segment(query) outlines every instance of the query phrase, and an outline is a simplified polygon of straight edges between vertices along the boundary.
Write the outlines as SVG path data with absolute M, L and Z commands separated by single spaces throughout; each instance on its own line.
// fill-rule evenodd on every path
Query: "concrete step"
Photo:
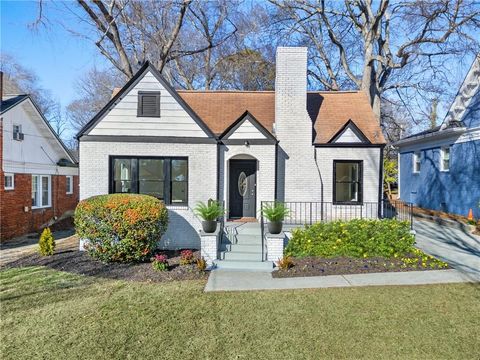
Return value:
M 258 234 L 254 235 L 252 234 L 240 234 L 236 235 L 236 242 L 233 243 L 246 245 L 249 244 L 261 244 L 262 242 L 261 236 L 259 232 Z
M 221 258 L 225 260 L 233 260 L 252 261 L 260 261 L 262 260 L 262 256 L 261 252 L 246 252 L 232 251 L 230 252 L 223 252 Z
M 263 261 L 265 262 L 257 261 L 253 261 L 231 260 L 214 260 L 217 269 L 223 270 L 232 270 L 255 271 L 273 271 L 273 262 L 269 261 Z
M 232 251 L 237 252 L 235 251 L 244 252 L 253 252 L 257 253 L 261 252 L 262 247 L 260 243 L 258 245 L 257 243 L 251 244 L 242 244 L 244 243 L 236 244 L 222 243 L 220 246 L 219 251 Z

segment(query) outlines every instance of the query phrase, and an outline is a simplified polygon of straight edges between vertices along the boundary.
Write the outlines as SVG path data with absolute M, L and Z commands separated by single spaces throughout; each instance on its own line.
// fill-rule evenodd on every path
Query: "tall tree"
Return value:
M 273 24 L 275 29 L 289 35 L 290 42 L 297 42 L 313 48 L 309 73 L 316 81 L 328 89 L 337 90 L 345 86 L 353 86 L 366 92 L 376 116 L 380 118 L 380 106 L 382 97 L 391 91 L 401 98 L 401 91 L 416 92 L 438 90 L 433 88 L 431 80 L 448 81 L 449 64 L 444 60 L 452 55 L 459 55 L 479 51 L 480 8 L 475 0 L 404 1 L 392 2 L 388 0 L 373 1 L 369 0 L 346 0 L 342 3 L 322 0 L 269 0 L 277 10 Z
M 44 115 L 49 119 L 54 115 L 56 115 L 55 112 L 59 105 L 52 97 L 51 92 L 45 89 L 40 85 L 40 81 L 37 75 L 31 70 L 22 65 L 11 55 L 7 53 L 0 53 L 0 70 L 4 73 L 5 91 L 4 93 L 17 94 L 29 94 L 34 100 Z

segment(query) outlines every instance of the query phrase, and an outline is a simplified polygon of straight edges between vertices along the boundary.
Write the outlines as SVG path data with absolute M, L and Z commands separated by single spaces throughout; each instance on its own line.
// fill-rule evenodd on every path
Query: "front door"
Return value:
M 229 203 L 229 218 L 255 217 L 256 193 L 256 174 L 257 164 L 256 160 L 230 160 Z

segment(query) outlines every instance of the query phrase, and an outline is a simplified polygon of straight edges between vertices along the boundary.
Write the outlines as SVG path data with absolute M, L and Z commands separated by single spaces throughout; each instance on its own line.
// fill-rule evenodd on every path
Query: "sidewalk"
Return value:
M 476 280 L 468 275 L 455 270 L 436 270 L 382 273 L 361 274 L 287 278 L 272 278 L 271 273 L 263 272 L 253 272 L 214 270 L 211 273 L 204 291 L 238 291 L 292 289 L 317 288 L 347 287 L 370 286 L 403 285 L 416 285 L 471 282 L 476 282 Z

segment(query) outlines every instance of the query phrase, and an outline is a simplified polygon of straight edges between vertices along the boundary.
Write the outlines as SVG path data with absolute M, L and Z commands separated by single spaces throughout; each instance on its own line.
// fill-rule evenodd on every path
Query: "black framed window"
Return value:
M 186 205 L 188 202 L 188 158 L 166 157 L 132 157 L 112 156 L 110 159 L 110 193 L 136 193 L 150 195 L 155 197 L 167 204 Z
M 336 204 L 361 204 L 363 200 L 363 161 L 345 160 L 334 160 L 333 167 L 334 176 L 333 177 L 333 202 Z
M 160 92 L 138 92 L 138 101 L 137 116 L 142 117 L 160 117 Z

